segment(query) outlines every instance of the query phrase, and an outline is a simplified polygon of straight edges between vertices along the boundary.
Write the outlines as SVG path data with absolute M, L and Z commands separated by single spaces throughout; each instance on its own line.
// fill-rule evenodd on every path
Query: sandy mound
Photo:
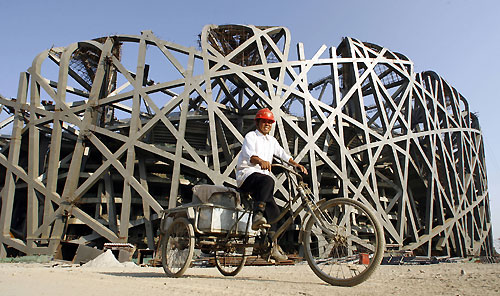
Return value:
M 108 250 L 94 259 L 82 265 L 82 267 L 87 268 L 117 268 L 130 267 L 128 268 L 138 267 L 137 265 L 132 262 L 127 262 L 121 263 L 116 259 L 111 250 Z

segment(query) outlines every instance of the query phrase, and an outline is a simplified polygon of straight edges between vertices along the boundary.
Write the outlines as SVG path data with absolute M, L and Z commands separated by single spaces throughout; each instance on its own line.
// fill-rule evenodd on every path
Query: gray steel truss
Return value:
M 159 214 L 164 209 L 189 200 L 190 187 L 200 183 L 233 186 L 236 161 L 245 134 L 254 128 L 253 116 L 262 107 L 271 107 L 277 120 L 273 131 L 286 150 L 309 168 L 312 191 L 319 198 L 350 197 L 369 205 L 384 225 L 388 247 L 429 256 L 438 254 L 454 256 L 489 255 L 493 252 L 483 140 L 477 117 L 470 111 L 468 102 L 458 91 L 433 72 L 415 73 L 412 62 L 403 55 L 373 44 L 346 37 L 337 48 L 323 46 L 311 57 L 306 57 L 303 44 L 298 44 L 296 58 L 290 53 L 290 33 L 286 27 L 224 26 L 206 25 L 200 36 L 200 49 L 178 45 L 158 38 L 149 30 L 138 36 L 121 35 L 75 43 L 65 47 L 49 49 L 39 54 L 27 72 L 21 73 L 17 99 L 0 98 L 3 117 L 1 128 L 10 128 L 11 136 L 3 139 L 0 156 L 1 212 L 0 256 L 7 256 L 12 250 L 28 254 L 54 254 L 62 242 L 97 245 L 107 242 L 143 243 L 154 249 Z M 288 189 L 283 176 L 277 175 L 276 194 L 282 206 Z

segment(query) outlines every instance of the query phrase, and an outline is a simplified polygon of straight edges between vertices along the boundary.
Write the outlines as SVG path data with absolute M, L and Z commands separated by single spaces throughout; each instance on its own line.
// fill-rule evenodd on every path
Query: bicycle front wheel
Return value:
M 182 217 L 183 218 L 176 218 L 172 223 L 163 237 L 161 242 L 162 262 L 163 269 L 168 276 L 173 277 L 181 277 L 190 265 L 194 251 L 195 240 L 195 236 L 193 227 L 187 219 Z
M 384 249 L 384 241 L 383 228 L 371 210 L 361 203 L 357 201 L 345 198 L 338 198 L 329 201 L 322 205 L 319 210 L 315 211 L 316 218 L 312 215 L 306 224 L 303 242 L 306 260 L 313 271 L 318 277 L 330 284 L 340 286 L 354 286 L 366 280 L 375 270 L 382 260 Z

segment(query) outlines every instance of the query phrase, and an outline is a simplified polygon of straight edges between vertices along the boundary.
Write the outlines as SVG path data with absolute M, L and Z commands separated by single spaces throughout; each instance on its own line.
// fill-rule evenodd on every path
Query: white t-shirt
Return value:
M 237 186 L 240 187 L 248 176 L 255 172 L 258 172 L 264 174 L 271 175 L 269 171 L 261 169 L 260 165 L 251 163 L 249 159 L 253 156 L 257 156 L 261 159 L 272 163 L 273 157 L 274 155 L 285 161 L 289 161 L 291 157 L 281 146 L 275 138 L 271 135 L 263 135 L 260 131 L 256 130 L 246 134 L 240 154 L 238 159 L 236 175 Z

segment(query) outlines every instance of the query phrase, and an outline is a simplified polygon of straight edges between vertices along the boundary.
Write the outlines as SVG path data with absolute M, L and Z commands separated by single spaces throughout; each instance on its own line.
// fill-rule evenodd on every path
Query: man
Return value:
M 274 180 L 271 175 L 271 165 L 274 155 L 298 168 L 307 175 L 307 169 L 293 160 L 289 154 L 285 152 L 278 142 L 270 133 L 272 125 L 275 121 L 273 114 L 267 107 L 258 111 L 255 117 L 255 121 L 257 129 L 248 133 L 245 137 L 239 158 L 238 158 L 236 178 L 237 184 L 241 191 L 249 192 L 254 200 L 254 214 L 252 220 L 252 229 L 257 230 L 267 223 L 267 219 L 272 220 L 279 216 L 280 211 L 273 197 L 274 187 Z M 276 241 L 273 241 L 273 247 L 271 251 L 271 257 L 279 261 L 288 259 L 281 251 Z M 272 224 L 270 231 L 276 231 L 278 225 Z

